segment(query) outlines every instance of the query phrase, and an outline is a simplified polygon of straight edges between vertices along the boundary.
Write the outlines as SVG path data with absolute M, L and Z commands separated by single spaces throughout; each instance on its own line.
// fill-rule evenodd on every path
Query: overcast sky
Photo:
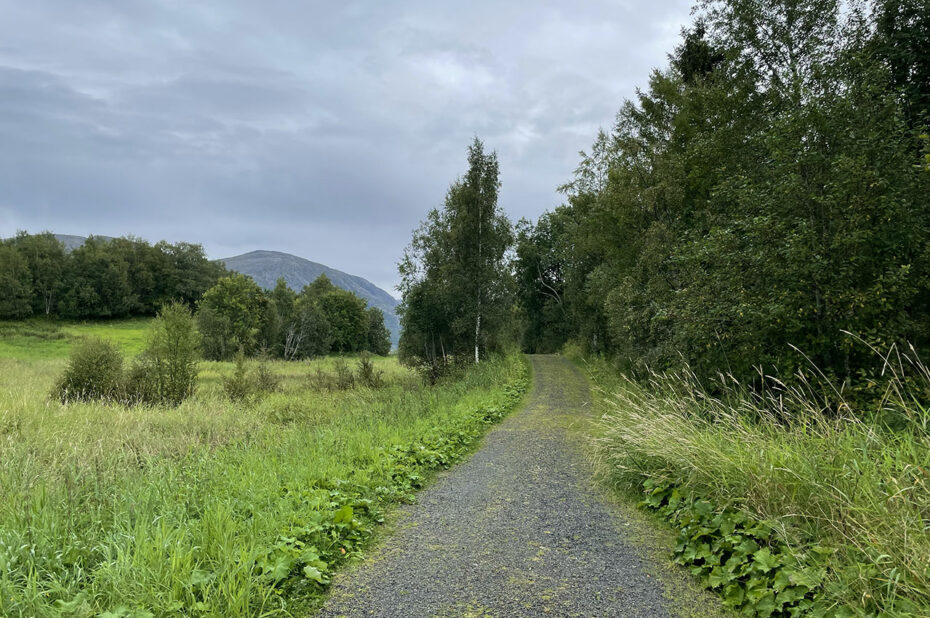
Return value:
M 555 187 L 569 179 L 580 149 L 589 147 L 599 127 L 609 127 L 623 99 L 645 84 L 651 68 L 663 66 L 689 16 L 689 0 L 538 1 L 390 2 L 119 0 L 0 0 L 0 237 L 20 229 L 73 234 L 135 235 L 151 240 L 202 242 L 212 259 L 259 249 L 286 251 L 367 278 L 396 295 L 396 263 L 415 226 L 430 208 L 440 205 L 451 182 L 465 170 L 466 147 L 475 134 L 500 155 L 501 204 L 512 219 L 535 216 L 561 203 Z

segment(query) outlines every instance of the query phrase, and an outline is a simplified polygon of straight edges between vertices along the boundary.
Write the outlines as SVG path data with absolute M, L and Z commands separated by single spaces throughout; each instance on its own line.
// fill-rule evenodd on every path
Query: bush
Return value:
M 223 379 L 223 388 L 228 398 L 234 401 L 244 401 L 254 394 L 256 390 L 254 383 L 249 377 L 246 365 L 246 360 L 244 352 L 240 349 L 235 358 L 235 368 L 233 374 Z
M 253 371 L 249 371 L 244 353 L 241 349 L 235 360 L 236 365 L 233 374 L 223 380 L 224 390 L 228 398 L 234 401 L 245 401 L 251 398 L 258 398 L 265 394 L 277 391 L 280 387 L 280 378 L 272 370 L 268 363 L 267 356 L 263 355 Z
M 383 372 L 375 368 L 370 356 L 367 352 L 363 352 L 358 363 L 356 377 L 358 382 L 362 385 L 368 388 L 380 388 L 384 385 Z
M 279 390 L 281 380 L 279 376 L 273 372 L 269 364 L 269 358 L 266 351 L 263 351 L 256 366 L 254 383 L 257 391 L 263 393 L 270 393 Z
M 154 404 L 159 402 L 159 390 L 155 370 L 149 358 L 143 352 L 133 363 L 125 378 L 123 389 L 126 403 L 131 405 L 144 404 Z
M 193 317 L 188 307 L 179 303 L 164 305 L 153 323 L 148 346 L 133 366 L 127 390 L 133 398 L 146 402 L 176 406 L 193 394 L 196 385 L 197 367 L 200 355 L 199 338 Z
M 312 387 L 317 390 L 326 390 L 330 391 L 347 390 L 354 388 L 356 384 L 356 375 L 343 357 L 339 357 L 334 360 L 334 373 L 329 373 L 324 371 L 320 368 L 316 368 L 314 372 L 310 375 L 310 379 Z
M 338 390 L 349 390 L 355 386 L 355 376 L 345 359 L 341 357 L 335 359 L 334 363 L 335 377 L 335 385 Z
M 887 354 L 886 372 L 892 374 L 878 415 L 843 402 L 832 407 L 829 402 L 840 394 L 829 382 L 802 381 L 803 386 L 789 386 L 775 378 L 767 378 L 764 391 L 750 391 L 728 379 L 711 395 L 693 373 L 653 375 L 648 385 L 622 377 L 602 360 L 591 363 L 598 373 L 603 411 L 598 455 L 614 481 L 625 487 L 645 488 L 653 509 L 669 505 L 673 493 L 712 505 L 711 519 L 732 507 L 773 528 L 769 554 L 785 551 L 784 566 L 811 565 L 812 552 L 829 552 L 828 570 L 816 579 L 826 601 L 846 607 L 838 615 L 930 615 L 930 537 L 927 533 L 930 494 L 927 490 L 930 466 L 930 410 L 920 404 L 923 388 L 930 388 L 930 370 L 918 360 L 893 350 Z M 717 589 L 721 574 L 709 555 L 697 567 Z M 711 529 L 702 522 L 699 540 L 716 552 L 725 546 L 711 539 Z M 669 512 L 693 540 L 699 537 L 677 511 L 678 500 Z M 909 419 L 907 425 L 897 431 L 869 417 Z M 749 582 L 760 595 L 766 594 L 759 579 Z M 749 561 L 738 561 L 740 575 L 748 573 Z M 733 604 L 740 605 L 740 592 L 734 589 Z M 904 373 L 916 373 L 908 384 Z
M 72 351 L 67 368 L 55 387 L 54 394 L 63 404 L 75 401 L 106 400 L 116 400 L 122 397 L 123 367 L 123 356 L 115 344 L 95 338 L 84 341 Z

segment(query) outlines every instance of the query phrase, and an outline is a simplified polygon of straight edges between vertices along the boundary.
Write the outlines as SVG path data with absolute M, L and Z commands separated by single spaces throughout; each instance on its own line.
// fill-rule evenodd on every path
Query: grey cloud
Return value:
M 186 2 L 179 0 L 35 0 L 29 3 L 0 1 L 0 236 L 20 228 L 68 233 L 134 234 L 152 239 L 202 241 L 214 258 L 259 248 L 289 251 L 366 277 L 389 289 L 397 279 L 394 266 L 412 230 L 428 209 L 441 203 L 449 183 L 464 170 L 465 146 L 476 133 L 500 154 L 502 173 L 502 204 L 512 217 L 535 216 L 561 201 L 554 188 L 569 178 L 580 149 L 588 148 L 598 127 L 610 125 L 622 99 L 646 82 L 651 68 L 662 65 L 688 15 L 689 2 L 494 2 L 483 0 L 468 3 Z

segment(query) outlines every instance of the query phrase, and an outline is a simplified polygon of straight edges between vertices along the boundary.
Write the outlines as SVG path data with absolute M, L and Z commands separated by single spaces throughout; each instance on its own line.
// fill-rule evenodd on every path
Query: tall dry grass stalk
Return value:
M 653 374 L 646 384 L 599 372 L 604 406 L 598 452 L 607 470 L 619 482 L 635 486 L 647 477 L 668 479 L 719 505 L 739 507 L 756 517 L 773 522 L 786 544 L 813 543 L 836 549 L 829 592 L 852 606 L 887 608 L 902 597 L 930 611 L 930 414 L 923 398 L 930 384 L 930 372 L 911 350 L 907 355 L 894 350 L 883 356 L 883 384 L 875 410 L 859 410 L 822 375 L 800 376 L 791 385 L 763 375 L 763 387 L 750 392 L 729 376 L 721 376 L 711 395 L 693 373 Z M 895 429 L 877 419 L 897 418 Z

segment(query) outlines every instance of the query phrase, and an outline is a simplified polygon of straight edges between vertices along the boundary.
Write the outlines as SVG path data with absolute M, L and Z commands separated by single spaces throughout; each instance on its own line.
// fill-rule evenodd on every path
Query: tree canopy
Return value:
M 845 6 L 837 0 L 708 0 L 700 3 L 693 27 L 686 30 L 667 67 L 652 73 L 647 85 L 621 107 L 612 130 L 600 134 L 563 190 L 566 204 L 519 228 L 515 269 L 526 327 L 525 349 L 550 351 L 569 340 L 625 360 L 631 368 L 667 368 L 687 362 L 701 377 L 723 372 L 751 382 L 758 368 L 785 376 L 812 363 L 841 381 L 872 370 L 874 355 L 862 341 L 879 348 L 909 342 L 925 351 L 930 343 L 930 175 L 924 170 L 927 127 L 928 3 L 916 0 L 882 0 Z
M 471 354 L 476 363 L 488 351 L 500 347 L 511 316 L 512 294 L 507 252 L 513 242 L 512 226 L 498 204 L 499 166 L 496 152 L 485 153 L 483 143 L 476 138 L 468 148 L 468 169 L 464 177 L 455 181 L 449 189 L 442 209 L 433 209 L 416 231 L 400 265 L 402 301 L 400 312 L 403 329 L 399 349 L 402 358 L 412 363 L 425 363 L 435 368 L 440 361 Z

